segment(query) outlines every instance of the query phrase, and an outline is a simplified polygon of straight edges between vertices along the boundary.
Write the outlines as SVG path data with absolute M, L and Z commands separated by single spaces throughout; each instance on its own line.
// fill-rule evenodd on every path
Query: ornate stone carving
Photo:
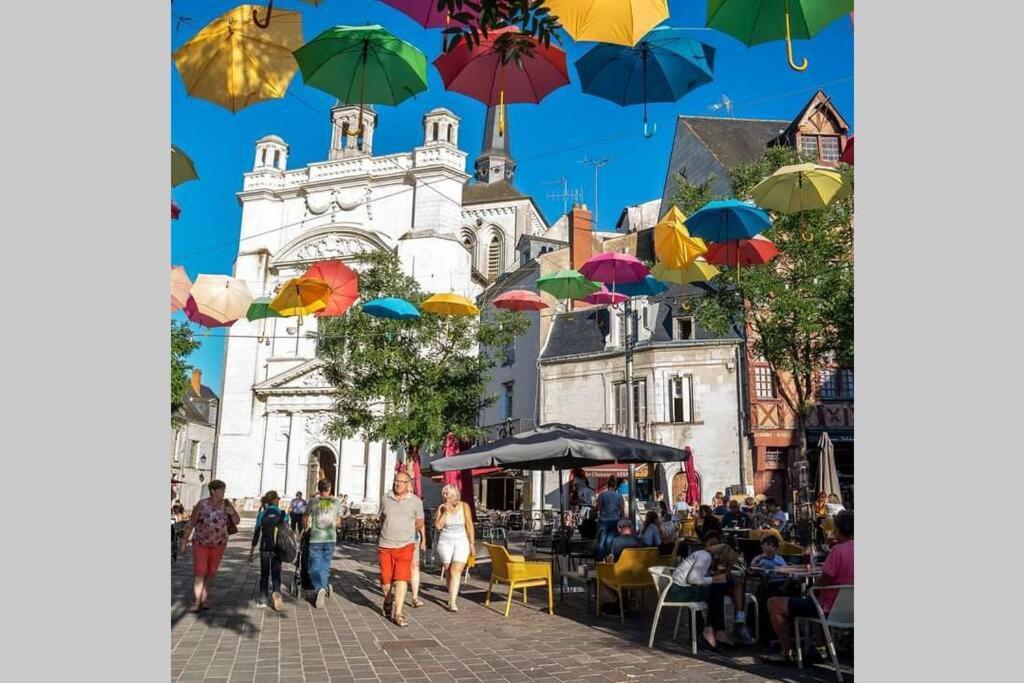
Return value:
M 305 243 L 293 252 L 292 257 L 298 260 L 307 261 L 315 261 L 374 251 L 374 246 L 357 237 L 335 233 L 331 233 L 317 238 Z
M 325 431 L 330 419 L 329 415 L 322 413 L 315 413 L 306 417 L 305 424 L 305 431 L 308 437 L 307 442 L 318 442 L 327 441 Z
M 371 190 L 367 185 L 365 188 L 338 189 L 332 189 L 319 192 L 311 192 L 306 195 L 306 205 L 310 213 L 319 216 L 333 209 L 339 209 L 343 211 L 352 211 L 367 201 Z

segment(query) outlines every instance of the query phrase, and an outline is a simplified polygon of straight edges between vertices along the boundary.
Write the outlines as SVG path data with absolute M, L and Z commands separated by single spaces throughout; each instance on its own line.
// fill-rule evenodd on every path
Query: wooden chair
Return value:
M 523 602 L 527 605 L 527 587 L 547 586 L 548 596 L 548 612 L 553 615 L 553 581 L 551 564 L 546 561 L 526 561 L 524 557 L 517 555 L 510 555 L 505 547 L 488 543 L 483 543 L 491 560 L 491 576 L 484 605 L 489 606 L 492 588 L 496 582 L 508 584 L 508 597 L 504 614 L 505 618 L 509 614 L 515 589 L 523 588 Z
M 637 590 L 644 591 L 648 589 L 655 590 L 655 585 L 648 570 L 652 567 L 659 565 L 658 548 L 627 548 L 622 553 L 618 561 L 614 563 L 601 562 L 597 564 L 598 597 L 600 602 L 600 586 L 604 585 L 618 596 L 620 611 L 620 621 L 624 624 L 624 603 L 623 592 L 629 590 Z

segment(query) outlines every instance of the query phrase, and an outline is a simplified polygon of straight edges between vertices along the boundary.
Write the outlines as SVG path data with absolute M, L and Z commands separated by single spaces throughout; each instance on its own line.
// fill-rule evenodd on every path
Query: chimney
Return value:
M 201 378 L 202 374 L 200 369 L 193 369 L 191 380 L 191 386 L 193 391 L 197 396 L 201 396 Z
M 575 204 L 569 215 L 569 244 L 571 269 L 578 270 L 592 255 L 592 236 L 593 216 L 585 204 Z

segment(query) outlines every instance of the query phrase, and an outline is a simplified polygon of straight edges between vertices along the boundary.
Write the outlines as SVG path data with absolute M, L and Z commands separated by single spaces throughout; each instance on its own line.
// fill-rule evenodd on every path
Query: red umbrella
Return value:
M 687 481 L 686 501 L 688 505 L 699 505 L 701 501 L 701 495 L 699 479 L 695 467 L 693 452 L 689 446 L 682 449 L 687 452 L 688 456 L 685 462 L 685 469 Z
M 171 219 L 178 219 L 181 213 L 181 208 L 171 199 Z
M 854 137 L 851 137 L 848 141 L 845 149 L 839 159 L 839 161 L 846 163 L 850 165 L 854 165 Z
M 590 258 L 580 267 L 579 272 L 585 277 L 590 280 L 611 285 L 613 290 L 616 283 L 621 284 L 628 284 L 640 282 L 649 274 L 648 268 L 637 257 L 627 254 L 611 252 L 598 254 Z
M 449 21 L 448 10 L 439 10 L 437 0 L 380 0 L 386 4 L 405 14 L 422 25 L 426 28 L 439 28 L 444 27 L 451 23 L 460 23 Z M 464 5 L 463 9 L 459 11 L 475 15 L 477 14 L 471 7 Z
M 339 260 L 317 262 L 308 269 L 302 277 L 326 281 L 331 293 L 326 307 L 315 314 L 319 317 L 328 317 L 339 316 L 345 313 L 358 296 L 358 275 Z
M 444 473 L 444 485 L 451 484 L 457 486 L 460 492 L 460 498 L 469 505 L 471 512 L 475 515 L 475 504 L 473 486 L 473 473 L 468 470 L 450 471 Z M 458 454 L 462 449 L 462 443 L 450 432 L 445 439 L 443 450 L 443 457 L 450 457 Z
M 751 239 L 749 240 L 736 240 L 710 244 L 707 252 L 703 255 L 706 261 L 717 265 L 742 266 L 758 265 L 767 263 L 780 254 L 772 241 L 765 239 Z
M 492 302 L 495 307 L 515 311 L 538 311 L 549 307 L 541 298 L 538 293 L 527 290 L 511 290 L 499 296 Z
M 596 305 L 608 304 L 615 305 L 625 302 L 629 297 L 623 294 L 610 292 L 606 286 L 602 284 L 602 289 L 586 297 L 585 302 Z

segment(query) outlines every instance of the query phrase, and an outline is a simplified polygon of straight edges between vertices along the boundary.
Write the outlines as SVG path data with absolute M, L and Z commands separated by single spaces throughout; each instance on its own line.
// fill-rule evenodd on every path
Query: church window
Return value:
M 340 148 L 343 150 L 347 149 L 348 144 L 349 132 L 349 124 L 347 121 L 342 123 L 342 129 L 340 138 L 339 143 Z
M 499 235 L 495 234 L 492 238 L 488 250 L 488 277 L 495 278 L 500 275 L 503 269 L 502 256 L 502 250 L 501 239 Z
M 261 159 L 260 166 L 265 166 L 266 162 L 267 150 L 264 148 L 261 152 Z
M 450 124 L 447 127 L 447 142 L 452 143 L 453 141 L 453 126 L 454 125 Z
M 433 139 L 434 141 L 438 141 L 439 137 L 439 124 L 435 121 L 433 124 Z
M 280 152 L 281 151 L 277 150 L 274 153 L 274 161 L 273 166 L 276 168 L 280 168 Z

